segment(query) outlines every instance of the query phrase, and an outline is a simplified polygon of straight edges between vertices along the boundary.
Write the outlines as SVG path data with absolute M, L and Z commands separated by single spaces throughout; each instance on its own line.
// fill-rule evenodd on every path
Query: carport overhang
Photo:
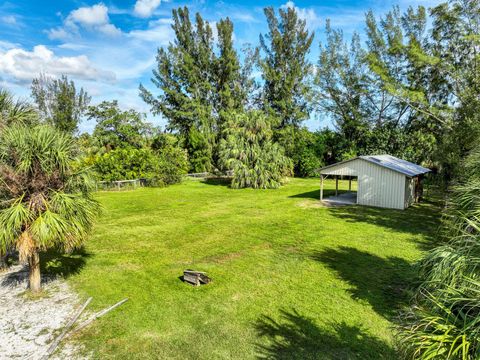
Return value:
M 349 183 L 349 192 L 351 192 L 352 184 L 352 178 L 354 178 L 357 176 L 349 175 L 345 175 L 329 174 L 327 170 L 326 173 L 321 171 L 320 174 L 320 201 L 323 201 L 324 180 L 328 178 L 328 176 L 331 176 L 335 178 L 335 196 L 338 197 L 338 183 L 339 177 L 348 177 Z

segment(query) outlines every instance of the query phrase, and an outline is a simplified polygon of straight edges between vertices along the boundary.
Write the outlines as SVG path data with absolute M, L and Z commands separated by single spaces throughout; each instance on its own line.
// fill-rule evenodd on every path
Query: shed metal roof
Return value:
M 334 164 L 325 167 L 319 170 L 322 170 L 358 159 L 361 159 L 389 169 L 403 174 L 407 176 L 412 177 L 420 175 L 432 171 L 429 169 L 421 166 L 399 158 L 389 155 L 383 154 L 385 155 L 378 155 L 360 156 L 356 158 Z

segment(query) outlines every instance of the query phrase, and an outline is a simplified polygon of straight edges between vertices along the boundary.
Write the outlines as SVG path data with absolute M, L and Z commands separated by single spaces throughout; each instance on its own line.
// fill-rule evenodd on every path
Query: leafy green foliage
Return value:
M 119 148 L 98 156 L 94 161 L 94 166 L 100 180 L 107 181 L 142 179 L 148 179 L 150 183 L 158 185 L 165 185 L 180 182 L 182 177 L 188 171 L 188 161 L 185 151 L 177 147 L 167 146 L 158 151 L 154 151 L 148 148 Z
M 211 170 L 212 166 L 213 149 L 215 148 L 215 120 L 213 116 L 213 105 L 215 101 L 213 34 L 210 26 L 198 13 L 195 18 L 195 25 L 191 22 L 188 8 L 173 9 L 173 22 L 172 26 L 175 33 L 175 39 L 166 49 L 160 48 L 157 55 L 157 68 L 153 73 L 153 82 L 162 92 L 156 97 L 141 85 L 140 92 L 142 99 L 151 106 L 154 113 L 161 114 L 169 120 L 169 129 L 178 131 L 182 137 L 192 163 L 193 170 L 199 172 Z
M 292 159 L 294 172 L 295 176 L 306 177 L 318 175 L 318 169 L 324 165 L 323 158 L 325 147 L 322 141 L 322 136 L 318 133 L 314 133 L 303 127 L 299 128 L 292 126 L 288 126 L 275 132 L 275 137 L 280 146 L 284 148 L 286 153 L 291 155 L 289 157 Z
M 270 120 L 261 111 L 251 111 L 244 114 L 235 114 L 233 115 L 225 137 L 220 144 L 220 149 L 219 154 L 221 163 L 226 170 L 233 170 L 233 177 L 231 185 L 234 188 L 243 188 L 248 187 L 265 189 L 268 188 L 278 188 L 282 183 L 284 178 L 292 172 L 292 165 L 290 159 L 285 156 L 282 148 L 277 144 L 272 141 L 272 131 L 270 125 Z
M 307 30 L 305 20 L 301 19 L 294 8 L 279 9 L 279 18 L 272 7 L 268 7 L 263 10 L 267 20 L 269 31 L 266 35 L 260 35 L 260 45 L 265 56 L 259 61 L 264 83 L 263 106 L 274 122 L 271 126 L 282 128 L 288 125 L 298 125 L 309 116 L 310 105 L 309 100 L 311 89 L 310 83 L 311 65 L 307 58 L 313 39 L 314 35 Z
M 4 89 L 0 89 L 0 130 L 4 127 L 13 124 L 17 124 L 33 125 L 38 123 L 38 115 L 34 108 L 27 102 L 19 99 L 15 100 L 11 93 Z
M 381 20 L 381 32 L 378 28 L 372 13 L 367 16 L 367 23 L 370 42 L 368 57 L 369 66 L 376 76 L 381 85 L 395 101 L 409 110 L 406 114 L 408 122 L 415 134 L 430 133 L 435 142 L 433 151 L 427 152 L 431 161 L 435 162 L 446 180 L 453 179 L 458 169 L 458 165 L 472 147 L 479 134 L 478 102 L 479 84 L 478 56 L 480 13 L 480 5 L 479 1 L 454 0 L 438 5 L 431 10 L 431 36 L 426 37 L 426 22 L 425 10 L 420 6 L 416 12 L 411 8 L 401 17 L 397 8 Z M 422 142 L 426 140 L 432 142 L 427 138 L 421 138 Z M 432 146 L 428 145 L 429 151 Z
M 233 24 L 229 18 L 221 19 L 216 24 L 217 36 L 217 47 L 214 46 L 213 32 L 211 26 L 197 13 L 193 22 L 191 18 L 188 8 L 173 9 L 173 29 L 175 33 L 175 39 L 166 49 L 160 48 L 157 55 L 157 67 L 153 73 L 153 84 L 162 91 L 156 97 L 144 87 L 140 85 L 140 93 L 143 100 L 151 106 L 154 113 L 161 114 L 168 120 L 168 129 L 176 131 L 180 135 L 183 145 L 187 149 L 192 172 L 204 172 L 211 171 L 218 166 L 218 145 L 231 112 L 243 111 L 248 102 L 248 97 L 254 86 L 254 82 L 251 78 L 252 65 L 256 57 L 256 51 L 251 52 L 247 50 L 243 66 L 239 59 L 233 43 Z
M 249 87 L 246 83 L 245 74 L 243 74 L 240 62 L 236 51 L 233 45 L 233 24 L 228 17 L 225 19 L 221 19 L 217 24 L 219 56 L 215 60 L 215 79 L 216 89 L 215 93 L 217 98 L 215 104 L 216 112 L 218 112 L 218 124 L 219 134 L 221 134 L 231 113 L 243 110 L 248 94 Z
M 468 360 L 478 359 L 480 340 L 480 283 L 472 279 L 466 279 L 464 283 L 466 292 L 462 291 L 458 287 L 452 288 L 443 287 L 434 293 L 424 292 L 422 302 L 412 313 L 407 314 L 405 319 L 410 324 L 404 334 L 403 342 L 409 342 L 409 347 L 405 349 L 406 357 L 418 359 L 464 359 Z
M 44 75 L 42 75 L 32 81 L 31 90 L 32 96 L 44 121 L 50 124 L 61 131 L 71 134 L 78 132 L 78 125 L 83 114 L 84 114 L 91 99 L 87 92 L 82 88 L 77 92 L 74 82 L 68 80 L 68 77 L 64 75 L 59 79 L 50 78 Z
M 422 283 L 417 291 L 414 307 L 406 314 L 402 329 L 404 351 L 415 358 L 428 359 L 435 357 L 450 359 L 477 359 L 480 354 L 480 277 L 480 158 L 480 148 L 476 148 L 464 162 L 463 175 L 451 193 L 444 217 L 443 235 L 447 243 L 430 251 L 420 263 L 420 274 Z
M 38 252 L 54 247 L 70 250 L 79 246 L 88 234 L 99 211 L 99 204 L 88 195 L 92 184 L 87 173 L 77 170 L 75 164 L 76 149 L 70 136 L 49 126 L 37 126 L 31 127 L 15 125 L 4 129 L 0 137 L 0 201 L 0 247 L 4 253 L 7 248 L 16 247 L 19 252 L 21 261 L 29 260 L 31 273 L 33 271 L 31 259 L 35 259 Z M 31 288 L 38 291 L 40 284 L 31 284 Z M 32 262 L 38 267 L 37 261 Z
M 188 172 L 189 166 L 188 158 L 187 154 L 185 150 L 176 146 L 168 146 L 161 149 L 157 154 L 159 161 L 157 171 L 155 178 L 157 181 L 163 184 L 172 184 L 181 182 L 184 175 Z
M 188 153 L 192 171 L 197 172 L 211 171 L 222 166 L 219 144 L 224 138 L 229 121 L 233 113 L 243 113 L 247 107 L 257 107 L 257 85 L 251 75 L 254 63 L 258 61 L 263 71 L 265 85 L 262 96 L 266 100 L 262 106 L 271 116 L 268 117 L 274 128 L 281 128 L 292 125 L 296 127 L 309 116 L 308 98 L 310 94 L 309 77 L 311 66 L 306 57 L 308 53 L 314 36 L 307 31 L 305 21 L 300 19 L 293 8 L 281 9 L 278 21 L 272 8 L 265 9 L 270 31 L 266 36 L 261 36 L 261 44 L 265 54 L 264 58 L 259 61 L 258 50 L 246 49 L 243 65 L 233 45 L 233 24 L 229 18 L 222 19 L 216 24 L 218 37 L 217 50 L 214 45 L 211 28 L 198 13 L 195 17 L 195 22 L 191 21 L 187 7 L 173 10 L 173 28 L 175 32 L 175 40 L 165 49 L 159 49 L 157 60 L 158 66 L 154 73 L 153 83 L 161 90 L 161 94 L 156 97 L 142 86 L 140 88 L 142 98 L 151 105 L 154 112 L 162 114 L 169 122 L 168 128 L 178 132 Z M 310 153 L 304 159 L 311 158 L 307 162 L 311 163 L 313 159 Z M 289 153 L 290 145 L 287 150 L 287 155 L 292 157 L 293 153 Z
M 155 169 L 158 161 L 151 150 L 144 148 L 140 149 L 132 148 L 119 148 L 98 156 L 95 161 L 94 166 L 100 180 L 106 181 L 129 180 L 144 178 L 153 178 L 156 172 Z
M 361 47 L 359 35 L 354 34 L 350 47 L 344 43 L 342 31 L 331 29 L 329 20 L 326 26 L 326 44 L 321 46 L 317 72 L 315 80 L 317 96 L 321 109 L 329 114 L 334 122 L 337 130 L 342 136 L 351 148 L 362 151 L 366 146 L 366 140 L 369 129 L 369 101 L 365 87 L 367 78 L 364 57 L 364 51 Z
M 144 115 L 132 109 L 125 111 L 120 110 L 117 100 L 113 101 L 104 101 L 98 105 L 89 107 L 87 115 L 89 119 L 94 119 L 97 123 L 93 133 L 93 137 L 101 147 L 107 150 L 129 147 L 133 147 L 138 149 L 146 145 L 147 139 L 153 135 L 154 129 L 151 125 L 143 121 Z
M 411 56 L 410 49 L 421 51 L 426 41 L 426 12 L 422 6 L 415 11 L 410 7 L 403 16 L 396 7 L 378 21 L 371 10 L 366 16 L 367 36 L 366 48 L 362 43 L 358 35 L 354 33 L 350 44 L 346 43 L 341 30 L 332 29 L 328 21 L 326 27 L 326 42 L 321 48 L 317 72 L 315 82 L 320 109 L 328 113 L 334 122 L 337 131 L 344 139 L 342 143 L 342 158 L 375 153 L 386 153 L 415 162 L 432 162 L 436 149 L 435 124 L 396 93 L 392 93 L 388 85 L 391 81 L 400 83 L 417 93 L 426 89 L 428 85 L 426 69 L 415 66 L 418 58 Z

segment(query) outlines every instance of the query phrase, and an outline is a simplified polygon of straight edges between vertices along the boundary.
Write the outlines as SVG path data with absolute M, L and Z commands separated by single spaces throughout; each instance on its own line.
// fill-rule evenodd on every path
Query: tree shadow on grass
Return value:
M 59 277 L 66 278 L 72 275 L 79 273 L 85 265 L 88 258 L 93 255 L 89 253 L 82 247 L 68 254 L 66 254 L 54 249 L 48 251 L 40 254 L 40 264 L 42 279 L 42 283 L 47 283 Z M 26 281 L 28 277 L 28 267 L 26 266 L 17 271 L 10 273 L 3 278 L 1 285 L 6 286 L 15 285 Z
M 410 286 L 416 279 L 416 273 L 412 265 L 404 259 L 396 257 L 389 257 L 385 259 L 369 253 L 360 251 L 354 248 L 342 246 L 339 249 L 331 248 L 321 252 L 314 253 L 311 258 L 324 264 L 338 275 L 343 280 L 353 287 L 348 290 L 354 299 L 367 301 L 378 314 L 390 320 L 395 320 L 399 310 L 407 304 L 411 296 L 409 292 Z
M 405 233 L 424 235 L 421 240 L 415 239 L 415 243 L 423 250 L 428 250 L 439 243 L 438 229 L 440 225 L 440 208 L 435 203 L 425 202 L 413 206 L 405 210 L 399 210 L 362 206 L 340 207 L 332 207 L 328 209 L 330 214 L 347 222 L 355 223 L 360 222 L 367 223 Z
M 228 177 L 208 177 L 204 179 L 203 178 L 202 183 L 209 185 L 220 186 L 230 187 L 232 179 Z
M 70 253 L 65 254 L 56 250 L 51 250 L 41 254 L 41 270 L 45 275 L 53 277 L 60 277 L 67 278 L 72 275 L 80 273 L 86 263 L 87 259 L 93 255 L 86 251 L 84 247 L 77 249 Z
M 311 191 L 297 194 L 289 196 L 289 198 L 303 198 L 319 200 L 320 198 L 320 191 L 319 189 Z M 329 190 L 325 189 L 323 193 L 324 198 L 330 197 L 335 195 L 335 190 Z M 347 193 L 349 191 L 345 190 L 339 190 L 338 193 L 339 194 Z
M 296 310 L 288 311 L 282 310 L 278 321 L 263 315 L 254 326 L 261 340 L 256 345 L 258 359 L 349 359 L 395 359 L 395 351 L 383 341 L 367 333 L 357 326 L 352 326 L 342 323 L 333 325 L 333 331 L 328 331 L 317 326 L 313 320 L 301 315 Z

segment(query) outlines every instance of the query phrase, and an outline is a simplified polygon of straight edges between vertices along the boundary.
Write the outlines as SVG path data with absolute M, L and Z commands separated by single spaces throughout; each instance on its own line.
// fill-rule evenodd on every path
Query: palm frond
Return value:
M 100 210 L 99 204 L 89 195 L 93 183 L 87 171 L 79 168 L 75 158 L 77 152 L 73 139 L 69 136 L 47 125 L 29 127 L 20 125 L 12 125 L 4 130 L 0 137 L 0 171 L 5 177 L 0 184 L 0 191 L 8 201 L 3 203 L 3 208 L 0 212 L 0 241 L 3 249 L 16 245 L 25 259 L 28 255 L 28 251 L 44 250 L 54 246 L 70 250 L 80 245 L 89 232 Z

